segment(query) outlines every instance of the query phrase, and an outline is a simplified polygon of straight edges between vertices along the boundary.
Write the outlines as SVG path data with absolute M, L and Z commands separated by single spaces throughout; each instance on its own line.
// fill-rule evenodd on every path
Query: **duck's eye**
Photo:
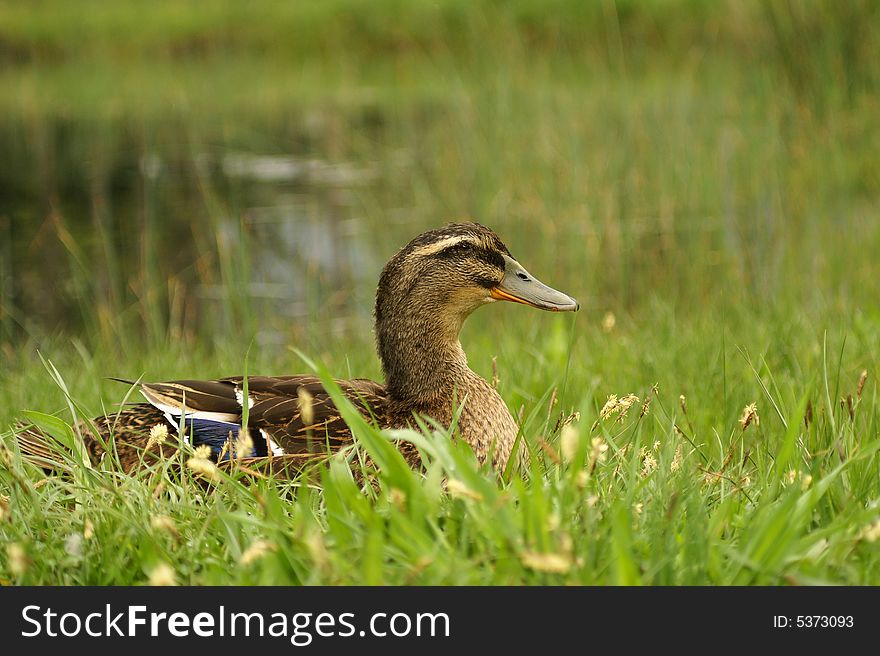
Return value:
M 486 277 L 476 276 L 472 280 L 478 285 L 487 289 L 490 289 L 497 286 L 500 281 L 490 278 Z
M 525 281 L 529 281 L 530 279 L 525 273 L 521 272 L 517 272 L 517 276 L 522 280 Z

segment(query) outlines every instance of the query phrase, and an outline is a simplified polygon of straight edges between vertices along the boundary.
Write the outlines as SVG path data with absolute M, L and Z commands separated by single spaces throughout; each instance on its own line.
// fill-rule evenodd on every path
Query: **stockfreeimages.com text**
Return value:
M 34 605 L 25 606 L 22 610 L 23 629 L 21 633 L 22 637 L 74 637 L 78 636 L 101 637 L 152 637 L 163 636 L 184 637 L 193 636 L 209 638 L 231 636 L 288 638 L 294 646 L 307 646 L 317 637 L 441 637 L 450 637 L 450 621 L 447 613 L 373 613 L 359 629 L 354 613 L 302 612 L 292 613 L 231 612 L 221 605 L 213 612 L 153 612 L 143 605 L 126 606 L 122 611 L 113 610 L 108 603 L 102 611 L 85 614 L 69 611 L 62 612 Z

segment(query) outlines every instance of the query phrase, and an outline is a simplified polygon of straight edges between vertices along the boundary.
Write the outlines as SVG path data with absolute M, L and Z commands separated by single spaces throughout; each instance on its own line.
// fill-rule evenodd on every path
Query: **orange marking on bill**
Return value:
M 533 306 L 533 304 L 527 301 L 512 295 L 496 287 L 491 289 L 490 294 L 493 298 L 500 300 L 506 300 L 520 303 L 528 305 Z

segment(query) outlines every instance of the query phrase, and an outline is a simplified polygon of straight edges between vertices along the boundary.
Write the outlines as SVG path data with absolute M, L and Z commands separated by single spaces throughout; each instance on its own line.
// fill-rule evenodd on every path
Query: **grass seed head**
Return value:
M 561 532 L 559 539 L 559 545 L 563 553 L 568 554 L 572 554 L 574 547 L 574 541 L 571 535 L 566 532 Z
M 604 316 L 601 323 L 602 330 L 606 333 L 611 333 L 614 329 L 616 325 L 616 318 L 614 314 L 609 311 Z
M 478 493 L 470 489 L 466 484 L 459 480 L 450 478 L 448 480 L 446 485 L 448 494 L 453 498 L 468 499 L 477 501 L 481 501 L 483 497 Z
M 65 539 L 65 552 L 73 559 L 77 561 L 81 559 L 83 554 L 83 537 L 79 532 L 68 535 Z
M 389 490 L 388 499 L 391 504 L 401 509 L 405 508 L 407 499 L 407 493 L 397 487 L 393 487 Z
M 151 516 L 150 521 L 150 525 L 152 529 L 169 533 L 171 535 L 176 539 L 180 537 L 174 521 L 170 516 L 160 514 Z
M 20 577 L 26 573 L 30 564 L 30 561 L 24 548 L 19 543 L 9 543 L 6 548 L 8 561 L 8 567 L 11 574 Z
M 563 458 L 569 463 L 576 457 L 580 442 L 580 432 L 570 424 L 563 427 L 560 438 L 560 447 Z
M 625 417 L 632 406 L 640 402 L 640 398 L 633 394 L 627 394 L 619 400 L 620 413 L 619 411 L 618 421 L 622 421 Z
M 164 424 L 157 424 L 151 427 L 149 439 L 145 448 L 149 450 L 155 446 L 164 444 L 168 437 L 168 427 Z
M 745 407 L 739 420 L 743 432 L 753 423 L 756 427 L 760 425 L 760 418 L 758 414 L 757 403 L 751 403 Z
M 880 520 L 876 520 L 876 521 L 862 528 L 858 535 L 859 539 L 861 539 L 872 543 L 880 539 Z
M 297 390 L 298 402 L 302 421 L 304 426 L 311 426 L 314 420 L 313 396 L 303 387 L 301 385 Z
M 601 463 L 605 461 L 608 448 L 607 444 L 602 437 L 594 437 L 591 441 L 590 463 L 591 467 L 597 463 Z
M 240 559 L 240 563 L 246 566 L 251 564 L 277 549 L 276 545 L 264 539 L 257 539 L 243 552 Z
M 303 537 L 303 542 L 313 561 L 319 568 L 325 568 L 328 562 L 328 551 L 325 543 L 323 530 L 313 528 Z
M 862 398 L 862 393 L 868 377 L 868 373 L 867 368 L 861 372 L 858 383 L 857 390 L 857 398 L 860 399 Z
M 721 473 L 716 472 L 709 470 L 705 470 L 702 480 L 704 484 L 708 485 L 712 485 L 716 484 L 720 482 L 723 476 Z
M 599 414 L 600 418 L 604 420 L 613 413 L 616 409 L 618 405 L 618 399 L 616 395 L 612 393 L 608 398 L 602 409 L 601 409 Z
M 215 464 L 210 460 L 200 457 L 192 457 L 187 462 L 187 466 L 194 472 L 201 475 L 209 480 L 216 481 L 221 478 L 219 471 Z
M 234 450 L 234 457 L 238 459 L 248 457 L 253 453 L 254 447 L 253 441 L 249 431 L 240 431 L 238 439 L 235 441 Z
M 150 571 L 148 581 L 150 586 L 157 586 L 164 587 L 177 585 L 176 574 L 173 568 L 166 563 L 161 563 Z
M 635 394 L 627 394 L 620 398 L 613 394 L 611 394 L 598 415 L 600 420 L 604 420 L 617 413 L 617 421 L 622 421 L 634 403 L 639 403 L 640 399 Z
M 520 554 L 520 559 L 524 566 L 528 568 L 539 572 L 557 574 L 562 574 L 566 573 L 571 569 L 572 563 L 570 557 L 563 554 L 526 551 Z
M 681 465 L 683 449 L 681 443 L 677 447 L 672 460 L 670 464 L 670 471 L 673 473 L 677 472 L 680 469 Z

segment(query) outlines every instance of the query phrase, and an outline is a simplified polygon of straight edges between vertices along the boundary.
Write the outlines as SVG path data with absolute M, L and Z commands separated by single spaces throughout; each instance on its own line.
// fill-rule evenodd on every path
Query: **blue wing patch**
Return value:
M 232 447 L 226 444 L 231 439 L 234 444 L 239 438 L 241 427 L 236 424 L 220 421 L 196 418 L 187 418 L 186 422 L 193 447 L 204 445 L 209 446 L 215 459 L 230 460 Z M 268 455 L 266 442 L 257 429 L 249 429 L 254 447 L 249 454 L 237 454 L 241 457 L 259 457 Z

